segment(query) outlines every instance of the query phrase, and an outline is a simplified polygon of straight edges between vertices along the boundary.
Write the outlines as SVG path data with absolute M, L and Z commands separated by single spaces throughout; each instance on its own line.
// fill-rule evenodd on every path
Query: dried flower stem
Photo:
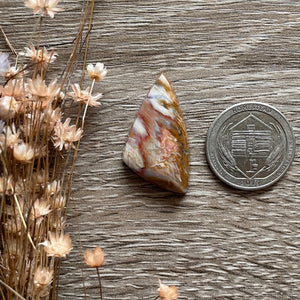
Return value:
M 96 269 L 99 283 L 100 295 L 101 300 L 103 300 L 102 295 L 102 290 L 101 279 L 100 274 L 98 266 Z
M 88 106 L 89 103 L 87 102 L 85 106 L 85 108 L 82 119 L 81 129 L 83 129 L 86 115 Z M 92 92 L 95 82 L 95 78 L 92 82 L 92 84 L 90 90 L 90 94 L 92 94 Z
M 87 6 L 89 6 L 88 3 L 84 12 L 84 16 L 82 18 L 75 41 L 75 45 L 74 45 L 72 53 L 69 60 L 68 67 L 62 80 L 61 86 L 61 90 L 62 88 L 67 80 L 67 79 L 72 72 L 72 70 L 75 58 L 76 58 L 76 54 L 78 50 L 79 46 L 83 33 L 87 18 L 89 17 L 89 15 L 93 13 L 93 9 L 91 9 Z M 83 63 L 85 67 L 86 61 L 86 56 L 85 54 L 85 59 Z M 64 104 L 66 103 L 63 103 L 62 108 L 62 112 L 64 109 Z
M 3 285 L 9 290 L 16 295 L 16 296 L 22 300 L 27 300 L 17 292 L 4 282 L 0 279 L 0 283 Z
M 56 258 L 55 257 L 56 265 L 56 269 L 55 267 L 57 275 L 55 276 L 57 279 L 56 286 L 57 288 L 55 289 L 56 293 L 56 299 L 58 299 L 58 292 L 60 273 L 61 260 L 59 260 Z
M 83 265 L 84 267 L 84 261 L 83 256 L 82 245 L 81 234 L 80 227 L 78 219 L 78 215 L 76 207 L 76 203 L 73 201 L 72 203 L 74 207 L 74 209 L 76 216 L 76 223 L 78 232 L 78 239 L 80 252 L 81 262 L 81 271 L 82 281 L 83 287 L 84 299 L 87 299 L 86 290 L 85 281 L 84 270 Z
M 14 48 L 9 41 L 6 34 L 5 33 L 1 25 L 0 24 L 0 29 L 4 37 L 7 44 L 11 51 L 14 55 L 18 55 L 17 54 Z
M 17 206 L 20 216 L 21 219 L 25 229 L 27 230 L 27 226 L 25 221 L 23 215 L 20 205 L 20 204 L 17 198 L 15 193 L 13 194 L 15 202 Z M 29 232 L 27 232 L 27 235 L 30 242 L 34 249 L 36 250 L 36 246 L 34 245 L 33 241 Z
M 93 13 L 92 13 L 94 10 L 94 6 L 95 0 L 92 0 L 91 3 L 91 12 L 89 20 L 88 30 L 88 34 L 86 40 L 84 56 L 84 62 L 83 66 L 81 79 L 80 81 L 80 85 L 82 85 L 84 77 L 86 64 L 88 49 L 89 40 L 90 34 L 89 34 L 92 27 Z

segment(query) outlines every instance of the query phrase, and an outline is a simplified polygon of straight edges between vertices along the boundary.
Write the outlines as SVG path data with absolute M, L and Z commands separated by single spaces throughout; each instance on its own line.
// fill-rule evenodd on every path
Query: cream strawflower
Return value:
M 51 281 L 52 283 L 53 275 L 54 271 L 49 269 L 45 267 L 43 269 L 40 265 L 35 271 L 34 273 L 33 282 L 30 286 L 29 291 L 30 298 L 34 299 L 38 299 L 43 298 L 49 294 L 50 287 Z
M 25 52 L 20 52 L 19 55 L 28 57 L 36 64 L 37 64 L 39 70 L 40 70 L 44 67 L 47 68 L 49 64 L 55 61 L 56 59 L 57 53 L 53 51 L 52 51 L 48 53 L 48 52 L 45 47 L 42 49 L 38 49 L 38 50 L 32 45 L 29 46 L 31 47 L 25 47 Z
M 67 150 L 72 149 L 70 148 L 74 147 L 73 143 L 79 141 L 81 137 L 83 132 L 80 128 L 78 129 L 77 130 L 75 125 L 69 125 L 71 120 L 70 118 L 67 118 L 65 122 L 64 123 L 60 122 L 57 122 L 54 128 L 54 134 L 53 138 L 54 142 L 54 146 L 60 150 L 64 149 L 63 148 L 63 147 Z
M 163 300 L 173 300 L 177 299 L 179 295 L 177 291 L 177 287 L 175 286 L 170 286 L 170 287 L 161 283 L 160 279 L 159 281 L 159 287 L 158 291 L 159 293 L 159 297 Z
M 63 196 L 58 196 L 54 198 L 51 202 L 51 207 L 55 210 L 59 210 L 64 208 L 66 203 L 66 198 Z
M 24 163 L 29 162 L 33 159 L 35 155 L 35 151 L 34 150 L 29 144 L 22 142 L 22 143 L 15 145 L 14 144 L 13 154 L 16 160 L 17 160 Z
M 46 131 L 46 129 L 49 133 L 53 130 L 56 123 L 56 122 L 60 121 L 62 116 L 61 117 L 60 109 L 59 107 L 55 109 L 54 109 L 50 106 L 44 110 L 44 111 L 41 117 L 42 125 L 41 124 L 41 129 L 42 131 Z
M 57 8 L 55 7 L 58 3 L 61 0 L 26 0 L 25 2 L 25 6 L 32 9 L 34 14 L 42 14 L 40 15 L 45 16 L 48 14 L 52 19 L 56 13 L 64 10 L 61 8 Z
M 47 195 L 52 196 L 56 195 L 60 192 L 61 188 L 61 184 L 60 181 L 55 180 L 50 183 L 48 183 L 47 188 L 46 186 L 45 192 Z
M 84 254 L 85 262 L 91 267 L 99 268 L 104 262 L 104 253 L 99 246 L 97 246 L 94 251 L 90 250 L 87 250 Z
M 26 70 L 25 72 L 26 66 L 25 64 L 22 68 L 20 66 L 18 67 L 13 66 L 8 69 L 2 74 L 5 78 L 6 80 L 18 77 L 18 78 L 22 78 L 27 72 Z
M 48 256 L 61 257 L 66 257 L 67 253 L 68 255 L 72 249 L 72 243 L 69 234 L 64 235 L 62 231 L 59 235 L 59 233 L 57 233 L 49 232 L 49 240 L 48 240 L 41 244 L 45 246 L 44 250 Z
M 14 110 L 16 111 L 14 112 L 20 114 L 25 112 L 26 108 L 26 98 L 28 94 L 27 88 L 27 84 L 24 82 L 23 78 L 19 78 L 17 79 L 9 80 L 5 86 L 0 86 L 0 92 L 2 95 L 2 97 L 7 96 L 11 97 L 12 96 L 15 100 L 15 102 L 13 102 L 15 106 Z M 3 112 L 1 108 L 0 110 L 0 114 L 5 112 Z
M 5 97 L 0 98 L 0 118 L 5 119 L 10 118 L 10 119 L 15 117 L 19 110 L 19 104 L 14 97 L 8 96 L 3 96 Z
M 74 91 L 67 94 L 72 97 L 74 101 L 78 103 L 87 104 L 90 106 L 98 106 L 102 105 L 96 101 L 101 98 L 103 94 L 99 93 L 95 95 L 91 95 L 89 91 L 90 89 L 90 87 L 89 87 L 85 90 L 81 90 L 79 84 L 72 84 L 71 86 L 73 90 Z
M 33 219 L 39 219 L 47 215 L 51 212 L 50 206 L 48 202 L 41 200 L 36 200 L 34 203 L 30 213 L 30 218 Z
M 2 97 L 5 96 L 12 96 L 17 100 L 21 100 L 25 98 L 27 90 L 27 86 L 24 82 L 23 79 L 12 79 L 14 80 L 9 80 L 7 84 L 3 87 L 4 86 L 0 86 L 0 91 L 2 95 Z
M 13 190 L 14 182 L 13 178 L 11 175 L 7 177 L 0 177 L 0 196 L 4 191 L 6 195 L 10 195 L 13 194 Z
M 2 147 L 6 146 L 6 148 L 13 148 L 16 143 L 17 145 L 20 141 L 19 137 L 20 133 L 19 129 L 17 132 L 14 122 L 12 125 L 4 128 L 4 133 L 0 134 L 0 147 Z
M 50 271 L 48 268 L 43 268 L 40 266 L 39 266 L 34 273 L 34 283 L 37 288 L 44 288 L 48 286 L 52 281 L 53 277 L 53 270 Z
M 43 78 L 39 76 L 36 79 L 32 80 L 33 79 L 28 79 L 28 91 L 31 93 L 35 100 L 40 101 L 41 101 L 41 108 L 44 109 L 48 106 L 49 102 L 50 101 L 54 100 L 54 99 L 59 93 L 60 87 L 57 83 L 56 79 L 52 80 L 48 86 L 46 85 L 45 80 L 41 79 Z
M 5 72 L 2 73 L 2 75 L 6 78 L 4 79 L 8 79 L 11 78 L 15 76 L 20 72 L 20 68 L 17 68 L 13 66 L 13 67 L 8 68 Z
M 87 68 L 87 72 L 91 79 L 96 81 L 100 81 L 106 76 L 107 72 L 106 68 L 105 68 L 103 63 L 99 63 L 98 61 L 94 67 L 92 64 L 88 64 Z

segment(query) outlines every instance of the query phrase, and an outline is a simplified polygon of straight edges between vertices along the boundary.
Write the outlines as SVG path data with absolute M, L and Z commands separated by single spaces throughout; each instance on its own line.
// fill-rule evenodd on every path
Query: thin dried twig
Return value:
M 1 25 L 0 24 L 0 29 L 3 35 L 8 46 L 13 54 L 17 56 L 17 53 L 12 45 L 9 40 L 3 29 Z

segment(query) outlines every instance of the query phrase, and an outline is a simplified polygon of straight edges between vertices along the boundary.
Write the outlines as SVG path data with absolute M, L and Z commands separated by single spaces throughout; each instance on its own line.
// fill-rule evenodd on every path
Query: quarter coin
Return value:
M 268 187 L 280 179 L 285 173 L 289 167 L 293 159 L 295 152 L 295 139 L 292 129 L 284 115 L 272 106 L 263 103 L 255 102 L 243 102 L 229 108 L 220 114 L 213 122 L 208 131 L 206 143 L 206 153 L 208 162 L 211 168 L 220 179 L 234 188 L 245 190 L 256 190 Z

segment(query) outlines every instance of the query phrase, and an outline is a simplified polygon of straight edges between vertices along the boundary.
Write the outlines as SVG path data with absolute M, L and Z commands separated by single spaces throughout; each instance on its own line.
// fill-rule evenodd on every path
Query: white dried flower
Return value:
M 48 256 L 61 257 L 66 257 L 67 253 L 68 255 L 72 249 L 72 243 L 69 234 L 64 235 L 62 231 L 59 235 L 59 233 L 55 233 L 51 232 L 49 234 L 49 240 L 46 241 L 42 243 L 40 243 L 46 247 L 44 249 Z
M 28 79 L 28 89 L 29 91 L 32 95 L 34 100 L 39 101 L 39 106 L 41 109 L 45 109 L 54 98 L 58 95 L 60 90 L 60 86 L 56 83 L 56 79 L 52 80 L 47 87 L 45 80 L 43 80 L 41 76 L 37 76 L 37 78 L 35 79 Z
M 56 122 L 60 121 L 62 116 L 61 115 L 60 109 L 59 107 L 55 109 L 54 109 L 50 106 L 46 108 L 41 116 L 41 129 L 42 131 L 46 131 L 49 133 L 53 130 L 56 123 Z
M 33 9 L 33 13 L 36 14 L 42 14 L 40 15 L 45 16 L 48 14 L 52 19 L 56 13 L 62 11 L 64 9 L 55 7 L 59 2 L 61 0 L 26 0 L 25 3 L 25 5 L 29 8 Z
M 100 93 L 93 95 L 90 94 L 90 87 L 82 91 L 79 85 L 80 84 L 72 84 L 71 86 L 73 90 L 74 91 L 67 94 L 72 97 L 75 102 L 83 104 L 86 104 L 93 107 L 102 105 L 96 101 L 102 97 L 102 94 Z
M 17 79 L 9 80 L 7 84 L 3 87 L 4 86 L 0 86 L 0 91 L 2 95 L 1 94 L 2 97 L 7 96 L 12 96 L 17 100 L 24 100 L 24 99 L 28 93 L 27 86 L 27 85 L 22 78 L 21 79 Z
M 19 137 L 20 133 L 19 129 L 18 131 L 17 131 L 14 123 L 13 122 L 11 126 L 6 126 L 3 131 L 5 132 L 1 134 L 0 135 L 0 147 L 2 148 L 4 147 L 13 149 L 14 145 L 19 143 L 20 141 Z
M 9 195 L 13 194 L 14 190 L 13 185 L 14 187 L 14 181 L 12 176 L 11 175 L 7 177 L 0 177 L 0 193 L 1 195 L 4 191 L 6 195 Z
M 47 50 L 45 47 L 41 49 L 34 49 L 36 48 L 32 45 L 29 46 L 31 47 L 25 47 L 25 52 L 20 52 L 19 54 L 20 56 L 24 56 L 30 58 L 37 66 L 40 71 L 43 68 L 47 68 L 49 64 L 55 61 L 56 59 L 57 53 L 53 51 L 49 52 Z
M 18 112 L 19 108 L 19 104 L 14 97 L 9 96 L 5 96 L 1 98 L 0 99 L 0 118 L 5 119 L 10 118 L 10 119 L 15 117 L 15 116 Z
M 38 299 L 43 298 L 49 294 L 50 285 L 52 281 L 53 277 L 54 270 L 49 270 L 48 268 L 39 266 L 35 271 L 34 274 L 33 283 L 31 283 L 29 290 L 29 295 L 34 299 Z
M 55 197 L 51 203 L 52 208 L 56 210 L 63 209 L 65 206 L 66 202 L 66 198 L 63 196 L 59 196 Z
M 60 181 L 54 180 L 54 181 L 48 184 L 45 191 L 47 195 L 51 196 L 56 195 L 60 192 L 61 188 L 61 186 Z
M 43 268 L 39 266 L 36 270 L 34 274 L 34 283 L 37 288 L 44 288 L 48 286 L 52 281 L 53 277 L 53 270 L 50 271 L 48 268 Z
M 35 156 L 35 152 L 34 150 L 29 144 L 22 142 L 22 143 L 15 145 L 13 150 L 13 154 L 16 160 L 26 163 L 31 161 L 34 157 Z
M 69 118 L 68 117 L 64 123 L 58 122 L 56 124 L 54 128 L 54 134 L 53 138 L 54 142 L 54 146 L 60 150 L 64 149 L 63 148 L 63 147 L 67 150 L 72 149 L 70 148 L 74 147 L 73 143 L 79 141 L 82 135 L 82 131 L 79 127 L 78 130 L 75 125 L 69 125 L 71 120 L 70 118 Z
M 3 77 L 4 76 L 6 80 L 17 77 L 20 78 L 24 77 L 25 74 L 29 72 L 25 71 L 26 67 L 26 65 L 24 65 L 21 69 L 20 65 L 19 67 L 12 66 L 3 73 Z
M 87 72 L 91 79 L 96 81 L 100 81 L 106 76 L 107 72 L 106 68 L 105 68 L 103 63 L 98 62 L 94 67 L 92 64 L 88 64 L 87 68 Z
M 33 205 L 32 210 L 31 208 L 31 213 L 30 215 L 31 219 L 38 219 L 43 217 L 51 212 L 50 205 L 48 202 L 41 200 L 36 200 Z

